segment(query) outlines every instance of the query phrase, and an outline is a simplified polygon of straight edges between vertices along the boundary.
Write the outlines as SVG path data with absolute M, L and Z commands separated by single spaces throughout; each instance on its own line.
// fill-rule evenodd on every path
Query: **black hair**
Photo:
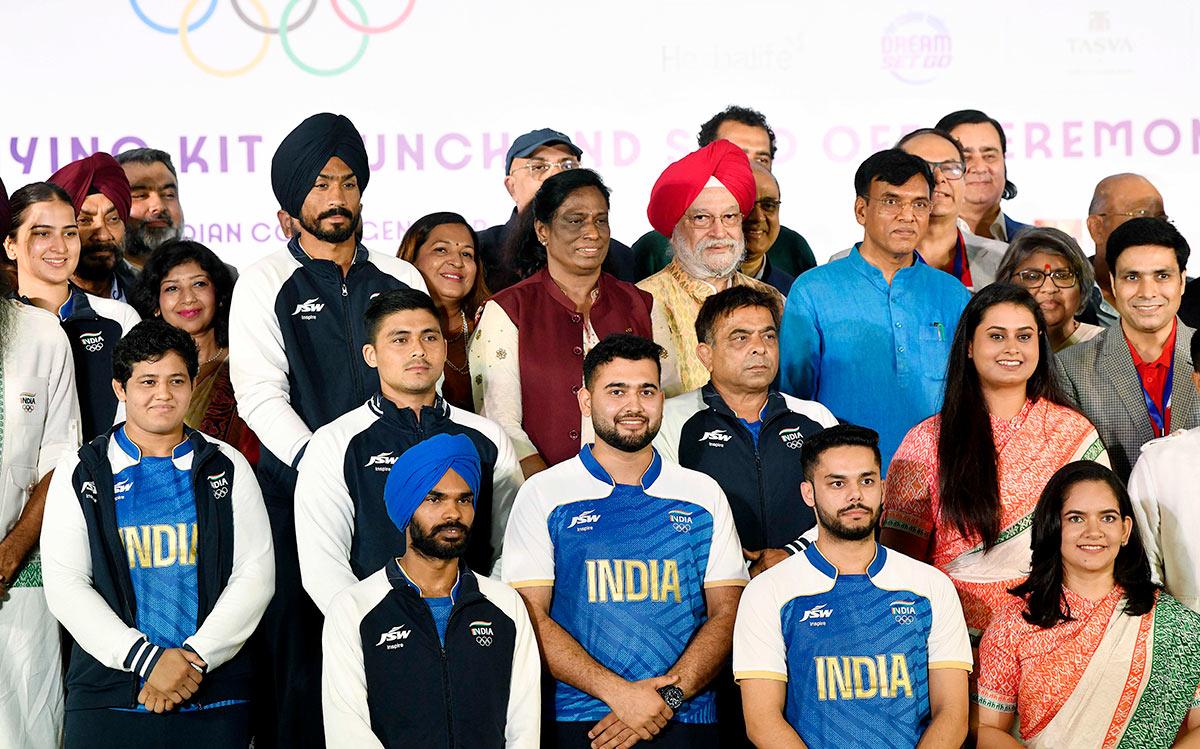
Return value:
M 895 144 L 894 148 L 901 149 L 907 143 L 916 138 L 926 135 L 935 135 L 947 141 L 955 147 L 959 155 L 959 159 L 965 164 L 966 157 L 961 142 L 949 132 L 938 127 L 928 127 L 917 129 L 906 134 Z
M 895 186 L 903 185 L 915 176 L 923 176 L 931 195 L 936 183 L 932 171 L 925 160 L 896 148 L 876 152 L 861 163 L 855 174 L 854 185 L 856 196 L 868 198 L 871 183 L 876 180 Z
M 190 378 L 194 380 L 199 368 L 197 347 L 190 335 L 160 319 L 147 319 L 138 323 L 116 344 L 113 355 L 113 378 L 125 387 L 137 363 L 149 361 L 155 363 L 172 351 L 183 358 Z
M 162 150 L 151 148 L 138 148 L 119 153 L 115 157 L 119 164 L 135 163 L 146 165 L 151 165 L 157 163 L 163 164 L 173 176 L 177 177 L 176 169 L 169 154 Z
M 1194 369 L 1197 373 L 1200 373 L 1200 334 L 1194 334 L 1190 346 L 1190 352 L 1193 363 Z
M 417 289 L 405 288 L 398 288 L 381 293 L 370 300 L 364 313 L 364 320 L 367 342 L 373 344 L 384 318 L 398 312 L 414 310 L 424 310 L 429 312 L 436 320 L 440 319 L 437 307 L 429 295 Z
M 62 202 L 71 207 L 73 220 L 75 216 L 74 205 L 70 195 L 62 188 L 56 184 L 48 182 L 34 182 L 21 187 L 12 194 L 9 199 L 9 207 L 11 215 L 11 223 L 8 233 L 8 237 L 16 237 L 20 225 L 25 221 L 25 215 L 29 208 L 35 204 L 45 202 Z
M 490 296 L 484 277 L 483 259 L 480 255 L 480 244 L 477 232 L 462 215 L 452 212 L 435 212 L 421 217 L 414 222 L 404 234 L 397 252 L 398 257 L 411 263 L 415 262 L 421 246 L 426 242 L 434 229 L 444 225 L 456 225 L 464 227 L 468 233 L 475 251 L 476 271 L 475 279 L 471 289 L 463 300 L 462 309 L 469 321 L 473 319 L 476 312 Z
M 212 324 L 218 346 L 227 346 L 230 308 L 235 279 L 228 266 L 210 249 L 198 242 L 190 240 L 172 240 L 163 244 L 148 257 L 137 284 L 130 294 L 130 303 L 145 320 L 160 314 L 159 300 L 162 282 L 175 267 L 188 262 L 195 262 L 209 278 L 213 286 L 217 307 L 214 313 Z
M 538 272 L 547 264 L 546 249 L 539 241 L 536 233 L 535 222 L 550 224 L 555 213 L 571 194 L 578 190 L 592 188 L 599 190 L 608 206 L 610 191 L 598 174 L 590 169 L 578 168 L 555 173 L 542 183 L 530 203 L 518 216 L 517 226 L 510 236 L 503 252 L 509 276 L 501 286 L 512 285 Z M 605 269 L 609 267 L 609 256 L 605 257 Z
M 753 127 L 758 127 L 765 130 L 769 139 L 770 155 L 773 160 L 777 151 L 776 136 L 763 114 L 756 110 L 735 105 L 730 105 L 720 112 L 714 115 L 700 127 L 697 140 L 700 147 L 704 147 L 717 140 L 717 132 L 721 124 L 730 121 Z
M 695 329 L 698 341 L 711 345 L 713 332 L 719 322 L 739 309 L 750 307 L 761 307 L 769 310 L 776 328 L 780 327 L 781 313 L 777 299 L 773 293 L 750 286 L 736 285 L 708 297 L 702 304 L 695 321 Z
M 665 352 L 663 347 L 653 341 L 631 333 L 615 333 L 607 336 L 594 346 L 586 355 L 583 362 L 583 375 L 585 387 L 589 389 L 592 387 L 594 375 L 599 368 L 617 359 L 624 359 L 633 361 L 654 360 L 661 379 L 661 358 Z
M 969 352 L 976 332 L 988 310 L 1000 304 L 1013 304 L 1028 310 L 1034 318 L 1037 331 L 1039 360 L 1026 385 L 1026 397 L 1031 401 L 1045 399 L 1056 404 L 1070 407 L 1053 374 L 1054 358 L 1044 317 L 1037 303 L 1027 290 L 1011 283 L 997 282 L 985 287 L 971 297 L 957 325 L 949 355 L 937 450 L 940 469 L 938 484 L 942 518 L 966 538 L 978 537 L 987 549 L 993 548 L 999 537 L 1001 504 L 995 445 L 990 417 L 977 370 Z
M 1091 481 L 1105 484 L 1116 498 L 1122 518 L 1130 518 L 1132 526 L 1128 541 L 1118 550 L 1113 571 L 1115 582 L 1124 589 L 1126 600 L 1124 612 L 1131 616 L 1142 616 L 1152 609 L 1159 586 L 1152 581 L 1150 565 L 1139 532 L 1130 497 L 1124 486 L 1110 468 L 1098 463 L 1082 460 L 1069 463 L 1058 470 L 1050 479 L 1043 490 L 1033 514 L 1031 571 L 1026 580 L 1010 590 L 1012 594 L 1025 599 L 1026 607 L 1022 614 L 1026 621 L 1043 629 L 1074 619 L 1063 593 L 1062 530 L 1061 512 L 1068 492 L 1078 484 Z
M 851 446 L 865 447 L 872 451 L 877 465 L 881 465 L 881 453 L 879 447 L 879 435 L 875 430 L 852 424 L 838 424 L 822 430 L 806 438 L 801 449 L 801 464 L 804 480 L 812 483 L 816 466 L 822 454 L 827 450 L 838 447 Z
M 934 127 L 949 132 L 960 125 L 969 124 L 990 124 L 998 134 L 1003 158 L 1007 153 L 1007 140 L 1005 132 L 999 121 L 979 110 L 969 109 L 955 111 L 941 118 Z M 1017 187 L 1007 177 L 1007 164 L 1005 158 L 1005 185 L 1002 195 L 1002 199 L 1011 199 L 1017 196 Z
M 1117 260 L 1122 253 L 1130 247 L 1149 245 L 1165 247 L 1173 250 L 1181 273 L 1185 273 L 1190 253 L 1189 244 L 1175 226 L 1163 218 L 1151 217 L 1137 217 L 1129 220 L 1117 227 L 1108 237 L 1105 248 L 1105 259 L 1111 272 L 1116 275 Z

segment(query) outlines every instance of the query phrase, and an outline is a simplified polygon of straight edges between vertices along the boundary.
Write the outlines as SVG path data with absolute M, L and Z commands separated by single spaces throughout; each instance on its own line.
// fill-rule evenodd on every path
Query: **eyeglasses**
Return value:
M 692 228 L 703 230 L 712 227 L 717 217 L 712 214 L 701 212 L 684 216 L 685 219 Z M 731 227 L 739 225 L 742 221 L 744 215 L 740 212 L 728 212 L 720 215 L 719 218 L 722 225 L 726 227 Z
M 965 172 L 966 168 L 962 162 L 956 161 L 933 162 L 925 161 L 931 170 L 940 170 L 941 174 L 948 180 L 956 180 L 961 179 Z
M 755 205 L 762 210 L 764 214 L 771 215 L 775 215 L 778 211 L 782 202 L 779 200 L 768 198 L 764 198 L 756 201 Z
M 873 198 L 859 195 L 867 203 L 874 202 L 879 205 L 879 214 L 886 216 L 896 216 L 902 214 L 905 208 L 910 208 L 915 216 L 927 216 L 931 210 L 931 203 L 929 199 L 920 198 L 909 201 L 903 201 L 893 197 Z
M 1036 290 L 1042 288 L 1047 278 L 1051 280 L 1054 286 L 1061 289 L 1073 288 L 1077 282 L 1077 276 L 1074 271 L 1067 269 L 1060 269 L 1049 272 L 1029 269 L 1015 273 L 1012 278 L 1023 287 L 1029 290 Z
M 1114 212 L 1098 213 L 1090 214 L 1102 217 L 1113 216 L 1120 216 L 1130 218 L 1143 218 L 1147 217 L 1160 219 L 1170 224 L 1174 224 L 1173 219 L 1163 212 L 1157 212 L 1144 209 L 1128 212 Z
M 524 169 L 529 171 L 530 175 L 536 179 L 541 180 L 549 176 L 550 172 L 555 169 L 566 171 L 578 168 L 581 166 L 579 162 L 573 159 L 565 159 L 558 162 L 551 162 L 539 160 L 535 160 L 523 165 L 514 168 L 514 172 L 518 169 Z

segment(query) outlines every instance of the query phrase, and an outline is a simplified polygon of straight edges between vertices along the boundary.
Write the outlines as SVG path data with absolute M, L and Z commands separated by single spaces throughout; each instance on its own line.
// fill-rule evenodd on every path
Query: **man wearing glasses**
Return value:
M 510 217 L 506 223 L 490 227 L 480 232 L 478 253 L 489 289 L 494 293 L 503 287 L 505 256 L 509 237 L 517 226 L 518 214 L 528 206 L 544 181 L 553 174 L 581 167 L 582 150 L 565 134 L 546 127 L 523 134 L 514 140 L 506 155 L 504 185 L 515 205 Z M 627 282 L 634 283 L 639 277 L 635 266 L 633 250 L 612 238 L 604 265 L 604 270 Z
M 854 212 L 858 223 L 864 227 L 864 238 L 847 255 L 799 276 L 788 295 L 780 339 L 782 392 L 824 404 L 839 419 L 879 431 L 884 470 L 908 429 L 940 409 L 947 361 L 957 322 L 970 296 L 961 282 L 927 264 L 917 251 L 927 230 L 933 205 L 934 176 L 925 160 L 895 148 L 871 155 L 856 171 Z
M 780 221 L 780 188 L 777 178 L 760 162 L 751 162 L 756 185 L 756 200 L 750 213 L 744 217 L 743 230 L 746 249 L 745 258 L 738 269 L 744 274 L 768 284 L 786 296 L 796 277 L 773 265 L 768 254 L 779 237 L 782 229 Z
M 1121 173 L 1102 178 L 1096 187 L 1088 209 L 1087 228 L 1096 248 L 1092 261 L 1096 286 L 1090 290 L 1089 305 L 1080 318 L 1085 322 L 1110 327 L 1119 322 L 1110 275 L 1110 269 L 1106 261 L 1106 249 L 1108 238 L 1115 229 L 1133 218 L 1146 217 L 1167 218 L 1161 194 L 1149 180 L 1139 174 Z
M 670 241 L 674 257 L 664 269 L 637 284 L 655 298 L 651 314 L 654 340 L 667 351 L 662 363 L 662 387 L 667 397 L 698 389 L 709 381 L 709 373 L 697 355 L 696 318 L 705 298 L 734 285 L 749 285 L 769 293 L 782 303 L 783 295 L 768 285 L 738 271 L 746 251 L 742 220 L 756 208 L 756 185 L 747 155 L 730 141 L 718 140 L 688 155 L 667 167 L 653 186 L 646 215 L 656 231 Z

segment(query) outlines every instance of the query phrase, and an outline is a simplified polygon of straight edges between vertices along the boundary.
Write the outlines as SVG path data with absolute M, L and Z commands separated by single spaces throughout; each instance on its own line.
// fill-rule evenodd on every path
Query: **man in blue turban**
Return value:
M 407 550 L 379 571 L 335 595 L 328 610 L 323 634 L 322 705 L 328 746 L 379 746 L 393 748 L 455 745 L 480 749 L 535 749 L 539 746 L 541 669 L 534 632 L 521 597 L 507 585 L 475 574 L 458 559 L 466 551 L 481 474 L 480 457 L 468 436 L 440 433 L 404 451 L 393 464 L 383 493 L 388 516 L 406 536 Z

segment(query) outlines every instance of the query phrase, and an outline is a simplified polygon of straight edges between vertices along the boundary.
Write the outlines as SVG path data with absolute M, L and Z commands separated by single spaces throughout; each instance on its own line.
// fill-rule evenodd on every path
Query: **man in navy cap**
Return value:
M 406 450 L 392 467 L 382 494 L 389 518 L 406 539 L 406 551 L 370 577 L 343 590 L 332 600 L 324 629 L 323 702 L 328 746 L 405 747 L 461 746 L 476 749 L 537 749 L 539 742 L 541 668 L 535 634 L 520 596 L 507 585 L 473 573 L 460 559 L 468 547 L 481 480 L 481 461 L 473 441 L 463 434 L 438 434 Z
M 507 261 L 505 255 L 508 239 L 517 225 L 518 213 L 525 210 L 544 181 L 553 174 L 581 166 L 582 150 L 565 134 L 546 127 L 523 134 L 515 139 L 507 152 L 504 185 L 515 205 L 508 221 L 479 232 L 478 254 L 489 288 L 494 292 L 503 287 L 508 274 L 503 272 Z M 638 280 L 633 251 L 627 246 L 613 239 L 603 269 L 630 283 Z

